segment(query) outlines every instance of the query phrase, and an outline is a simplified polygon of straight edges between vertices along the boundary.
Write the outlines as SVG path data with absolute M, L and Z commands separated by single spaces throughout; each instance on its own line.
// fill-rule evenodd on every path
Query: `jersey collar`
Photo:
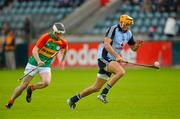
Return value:
M 59 41 L 60 40 L 59 36 L 58 38 L 55 37 L 53 32 L 50 32 L 50 38 L 55 39 L 53 40 Z
M 123 31 L 121 27 L 120 28 L 120 24 L 118 24 L 118 30 L 124 33 L 127 31 Z

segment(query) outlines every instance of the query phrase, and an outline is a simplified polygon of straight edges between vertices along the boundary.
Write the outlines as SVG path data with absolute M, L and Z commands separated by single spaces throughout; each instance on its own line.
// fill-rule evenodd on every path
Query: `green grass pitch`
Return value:
M 99 101 L 96 97 L 99 93 L 93 94 L 79 101 L 75 110 L 70 110 L 66 103 L 66 99 L 77 93 L 94 82 L 97 72 L 97 68 L 79 69 L 69 69 L 62 71 L 55 69 L 52 70 L 52 81 L 50 86 L 42 90 L 38 90 L 33 93 L 32 101 L 30 104 L 26 103 L 25 98 L 25 90 L 22 95 L 16 100 L 14 105 L 11 110 L 4 109 L 4 106 L 12 93 L 13 89 L 21 82 L 17 82 L 17 79 L 23 74 L 23 69 L 19 69 L 14 71 L 0 70 L 0 119 L 180 119 L 180 69 L 170 68 L 164 68 L 159 70 L 147 69 L 126 69 L 126 74 L 110 91 L 107 98 L 108 98 L 109 104 L 104 104 Z M 39 76 L 36 76 L 32 82 L 36 82 L 39 81 Z

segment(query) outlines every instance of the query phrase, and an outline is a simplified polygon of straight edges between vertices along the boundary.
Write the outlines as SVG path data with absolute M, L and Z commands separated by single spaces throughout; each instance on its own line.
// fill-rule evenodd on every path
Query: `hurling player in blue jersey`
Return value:
M 142 43 L 142 41 L 134 41 L 132 33 L 129 29 L 133 24 L 133 18 L 127 15 L 121 15 L 119 19 L 119 24 L 117 25 L 111 26 L 107 31 L 105 36 L 103 45 L 99 48 L 98 55 L 98 61 L 99 71 L 97 75 L 96 81 L 90 86 L 86 88 L 77 94 L 67 100 L 67 102 L 71 109 L 75 109 L 76 105 L 76 104 L 80 99 L 93 93 L 96 92 L 100 91 L 100 90 L 105 83 L 107 82 L 107 84 L 103 90 L 102 90 L 101 94 L 97 96 L 98 99 L 104 103 L 107 103 L 106 96 L 107 95 L 109 91 L 120 78 L 125 74 L 125 70 L 123 68 L 120 63 L 124 60 L 122 58 L 120 55 L 123 48 L 125 44 L 128 44 L 131 48 L 134 51 L 138 50 Z M 110 79 L 110 77 L 113 72 L 113 75 Z

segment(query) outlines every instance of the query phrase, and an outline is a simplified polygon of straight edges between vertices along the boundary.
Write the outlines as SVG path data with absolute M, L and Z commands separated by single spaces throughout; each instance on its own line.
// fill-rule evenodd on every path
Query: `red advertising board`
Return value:
M 152 64 L 156 61 L 159 61 L 161 65 L 166 66 L 170 66 L 172 63 L 172 46 L 171 42 L 144 42 L 142 46 L 137 52 L 133 52 L 127 45 L 122 52 L 122 55 L 124 59 L 129 61 L 138 63 L 147 64 Z M 98 47 L 101 45 L 97 42 L 92 42 L 94 43 L 70 43 L 69 46 L 68 52 L 66 58 L 66 65 L 69 66 L 96 66 L 97 64 L 97 59 Z M 53 66 L 58 66 L 58 65 L 60 61 L 60 54 L 58 54 L 53 63 Z M 31 43 L 29 46 L 29 57 L 32 53 L 31 54 L 33 46 Z
M 147 42 L 143 43 L 142 47 L 138 50 L 137 55 L 136 61 L 139 63 L 151 64 L 155 62 L 153 61 L 159 61 L 162 66 L 170 66 L 172 63 L 172 43 L 170 42 Z
M 170 66 L 172 63 L 172 43 L 170 42 L 160 41 L 158 42 L 143 42 L 142 47 L 140 47 L 136 53 L 133 53 L 128 46 L 125 47 L 123 53 L 124 57 L 126 60 L 130 60 L 130 61 L 142 64 L 152 64 L 156 61 L 159 61 L 162 67 L 163 66 Z

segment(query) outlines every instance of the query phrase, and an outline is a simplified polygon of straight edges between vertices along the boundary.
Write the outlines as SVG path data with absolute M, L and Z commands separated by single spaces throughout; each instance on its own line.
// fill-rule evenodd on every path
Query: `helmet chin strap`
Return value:
M 59 38 L 55 35 L 55 31 L 53 31 L 53 38 L 54 36 L 57 40 Z

